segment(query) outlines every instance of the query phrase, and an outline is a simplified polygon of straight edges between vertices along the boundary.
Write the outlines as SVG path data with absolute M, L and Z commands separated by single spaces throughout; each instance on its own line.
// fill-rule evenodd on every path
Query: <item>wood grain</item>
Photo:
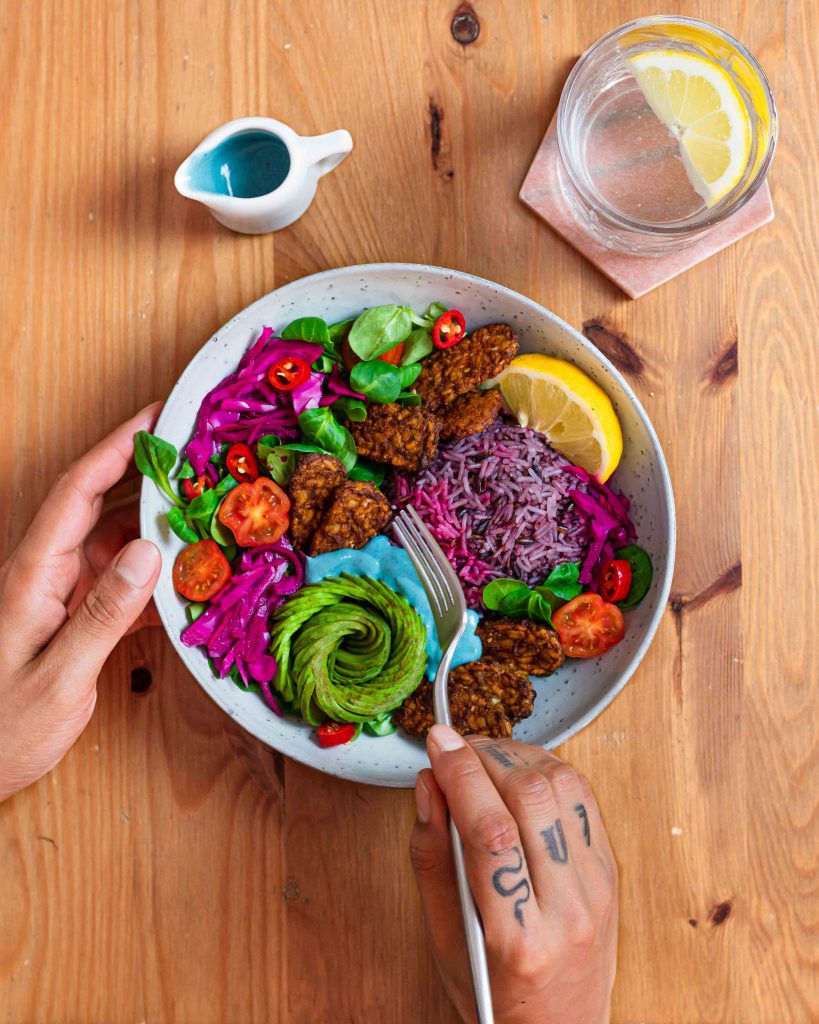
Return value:
M 673 601 L 645 663 L 623 694 L 561 753 L 593 779 L 622 869 L 622 931 L 614 1017 L 616 1024 L 802 1024 L 819 1019 L 819 787 L 815 471 L 819 457 L 817 295 L 815 6 L 807 0 L 766 4 L 680 1 L 676 9 L 718 23 L 747 42 L 770 74 L 782 113 L 781 141 L 772 176 L 776 223 L 638 302 L 632 304 L 517 202 L 517 191 L 575 57 L 603 31 L 654 8 L 636 0 L 569 4 L 548 0 L 474 0 L 481 34 L 465 47 L 449 34 L 455 2 L 237 0 L 191 4 L 114 0 L 7 0 L 0 10 L 0 81 L 4 98 L 0 270 L 7 367 L 0 394 L 6 441 L 0 448 L 0 525 L 6 551 L 14 546 L 58 469 L 136 408 L 167 393 L 185 363 L 214 329 L 258 295 L 306 273 L 354 262 L 404 258 L 466 269 L 524 291 L 575 325 L 600 323 L 639 355 L 630 375 L 665 445 L 676 492 L 680 532 Z M 413 815 L 410 795 L 339 783 L 279 758 L 236 729 L 196 687 L 156 631 L 123 642 L 102 675 L 98 711 L 81 741 L 53 774 L 0 808 L 0 1019 L 15 1024 L 227 1024 L 234 1022 L 453 1024 L 427 948 L 404 847 Z M 323 183 L 308 216 L 280 235 L 252 238 L 233 236 L 172 191 L 174 167 L 202 136 L 227 118 L 258 112 L 279 116 L 304 134 L 348 127 L 357 143 L 353 156 Z M 129 689 L 132 669 L 147 668 L 153 684 L 141 695 Z

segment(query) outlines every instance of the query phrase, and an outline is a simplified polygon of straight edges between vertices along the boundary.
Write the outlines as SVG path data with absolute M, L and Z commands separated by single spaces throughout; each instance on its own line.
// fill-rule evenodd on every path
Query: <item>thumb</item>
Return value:
M 161 557 L 157 548 L 150 541 L 135 539 L 122 549 L 108 568 L 98 578 L 44 653 L 43 660 L 52 664 L 64 677 L 67 671 L 72 678 L 85 681 L 98 675 L 110 653 L 140 615 L 150 599 L 161 567 Z
M 461 933 L 458 895 L 448 825 L 446 801 L 431 771 L 426 769 L 419 773 L 415 789 L 417 817 L 410 839 L 409 852 L 427 923 L 436 951 L 447 950 Z
M 468 961 L 449 832 L 446 800 L 431 770 L 425 769 L 419 773 L 416 785 L 417 818 L 410 839 L 410 857 L 421 899 L 422 907 L 434 953 L 445 987 L 466 1021 L 470 1018 L 471 989 Z

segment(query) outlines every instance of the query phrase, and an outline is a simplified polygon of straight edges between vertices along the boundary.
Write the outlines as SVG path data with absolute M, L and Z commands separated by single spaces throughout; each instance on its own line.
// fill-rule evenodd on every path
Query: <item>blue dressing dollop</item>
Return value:
M 410 605 L 420 616 L 427 630 L 427 660 L 426 673 L 428 680 L 433 680 L 442 655 L 430 603 L 416 571 L 404 549 L 391 543 L 385 536 L 377 536 L 361 549 L 342 549 L 306 559 L 305 580 L 309 584 L 346 573 L 380 580 L 407 600 Z M 474 610 L 467 610 L 467 627 L 454 653 L 452 665 L 458 666 L 481 658 L 482 644 L 475 631 L 480 618 Z

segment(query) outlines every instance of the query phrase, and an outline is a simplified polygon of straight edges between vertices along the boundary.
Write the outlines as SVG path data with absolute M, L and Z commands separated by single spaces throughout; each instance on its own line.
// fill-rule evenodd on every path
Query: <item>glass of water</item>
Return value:
M 691 18 L 659 16 L 636 20 L 607 33 L 582 55 L 569 76 L 560 99 L 557 122 L 558 170 L 561 188 L 576 218 L 597 240 L 612 249 L 636 255 L 661 255 L 689 245 L 742 208 L 761 187 L 772 160 L 777 139 L 777 111 L 770 85 L 758 62 L 740 42 L 714 26 Z

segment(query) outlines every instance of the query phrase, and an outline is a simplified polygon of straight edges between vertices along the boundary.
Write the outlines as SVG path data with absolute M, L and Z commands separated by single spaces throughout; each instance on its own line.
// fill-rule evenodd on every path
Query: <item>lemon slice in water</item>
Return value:
M 527 354 L 516 357 L 492 383 L 498 386 L 506 404 L 522 426 L 531 428 L 545 435 L 553 448 L 603 482 L 614 472 L 622 456 L 623 440 L 620 424 L 609 397 L 590 377 L 572 364 L 560 359 L 540 354 Z
M 708 207 L 713 206 L 739 183 L 748 164 L 751 151 L 751 124 L 748 110 L 730 74 L 720 65 L 697 54 L 667 50 L 650 50 L 627 59 L 627 63 L 652 110 L 678 140 L 682 159 L 691 183 Z

